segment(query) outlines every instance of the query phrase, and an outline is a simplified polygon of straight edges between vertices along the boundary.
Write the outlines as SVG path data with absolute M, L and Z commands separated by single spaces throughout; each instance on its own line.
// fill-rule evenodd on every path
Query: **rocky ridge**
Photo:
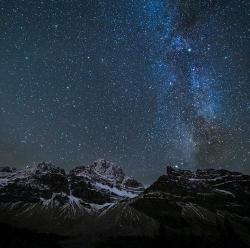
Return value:
M 124 199 L 135 197 L 144 190 L 143 185 L 132 178 L 127 178 L 121 168 L 105 160 L 101 159 L 93 163 L 93 165 L 78 167 L 72 170 L 68 174 L 62 169 L 46 163 L 41 163 L 36 166 L 28 166 L 23 169 L 18 169 L 7 167 L 0 167 L 0 203 L 3 207 L 5 205 L 12 209 L 24 209 L 25 213 L 27 208 L 40 207 L 44 209 L 48 208 L 53 209 L 59 209 L 60 216 L 64 218 L 71 217 L 75 215 L 90 214 L 97 214 L 108 207 Z
M 238 172 L 233 172 L 222 169 L 208 169 L 192 171 L 175 169 L 171 167 L 167 167 L 166 174 L 162 176 L 139 196 L 132 200 L 131 204 L 134 208 L 157 221 L 160 225 L 159 234 L 153 241 L 155 246 L 157 242 L 166 242 L 172 247 L 250 247 L 250 175 L 245 175 Z M 142 245 L 143 241 L 138 239 L 138 245 Z M 150 247 L 150 242 L 145 245 L 142 247 Z

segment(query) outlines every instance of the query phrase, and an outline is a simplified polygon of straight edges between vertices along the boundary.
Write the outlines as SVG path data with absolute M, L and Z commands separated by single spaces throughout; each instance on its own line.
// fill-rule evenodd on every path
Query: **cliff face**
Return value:
M 63 169 L 56 167 L 51 164 L 41 163 L 36 166 L 28 167 L 18 170 L 14 168 L 6 167 L 0 167 L 0 205 L 7 206 L 11 209 L 22 210 L 29 212 L 28 208 L 37 207 L 44 209 L 57 209 L 62 218 L 72 217 L 86 213 L 94 215 L 109 206 L 125 199 L 135 197 L 144 190 L 143 185 L 132 178 L 126 177 L 122 169 L 112 163 L 105 160 L 97 160 L 91 165 L 78 167 L 66 174 Z
M 160 223 L 160 231 L 153 242 L 162 239 L 169 243 L 169 247 L 250 247 L 250 176 L 236 172 L 232 172 L 225 170 L 206 169 L 193 172 L 185 170 L 178 170 L 168 167 L 166 175 L 161 176 L 158 180 L 145 190 L 145 192 L 132 203 L 133 207 L 156 220 Z

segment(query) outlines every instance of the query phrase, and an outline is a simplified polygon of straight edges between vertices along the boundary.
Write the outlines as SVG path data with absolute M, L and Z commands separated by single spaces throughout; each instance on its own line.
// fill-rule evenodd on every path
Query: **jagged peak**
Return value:
M 106 159 L 100 159 L 89 165 L 75 168 L 67 175 L 64 170 L 49 163 L 43 162 L 20 169 L 14 170 L 7 168 L 1 169 L 5 172 L 0 172 L 0 189 L 4 192 L 9 190 L 8 185 L 11 183 L 17 193 L 12 199 L 18 201 L 22 199 L 27 202 L 38 202 L 41 198 L 45 199 L 45 203 L 52 202 L 48 199 L 52 199 L 53 204 L 60 201 L 66 204 L 69 196 L 71 200 L 81 199 L 84 203 L 101 204 L 120 201 L 122 199 L 135 197 L 143 191 L 144 189 L 142 185 L 134 179 L 126 177 L 122 169 L 113 163 L 105 160 Z M 27 194 L 28 190 L 31 194 Z M 50 197 L 54 194 L 54 197 Z
M 104 159 L 99 159 L 90 164 L 91 165 L 77 167 L 69 172 L 71 173 L 69 174 L 74 174 L 78 176 L 83 176 L 89 178 L 97 179 L 99 178 L 108 182 L 119 183 L 121 183 L 125 178 L 125 174 L 120 166 L 119 166 L 112 162 L 108 161 Z
M 216 177 L 235 176 L 239 176 L 243 174 L 239 172 L 235 172 L 224 169 L 215 169 L 211 168 L 205 169 L 198 169 L 195 171 L 181 169 L 175 168 L 171 166 L 167 166 L 166 169 L 166 175 L 169 177 L 179 177 L 198 178 L 211 178 Z
M 89 167 L 96 173 L 103 176 L 107 177 L 107 179 L 115 180 L 119 182 L 122 182 L 125 177 L 125 173 L 123 171 L 121 167 L 112 162 L 108 161 L 104 159 L 100 159 L 96 161 L 95 161 L 92 166 Z
M 121 167 L 110 161 L 103 159 L 98 159 L 91 164 L 86 166 L 77 167 L 70 171 L 70 177 L 74 178 L 75 177 L 83 178 L 84 181 L 91 185 L 92 188 L 98 191 L 106 192 L 106 194 L 115 196 L 115 197 L 119 196 L 128 197 L 134 197 L 139 194 L 144 190 L 144 186 L 133 178 L 131 177 L 127 177 Z
M 51 163 L 41 162 L 40 163 L 32 165 L 27 165 L 24 170 L 24 171 L 34 173 L 32 174 L 47 173 L 55 173 L 65 175 L 65 170 L 59 167 L 57 167 Z

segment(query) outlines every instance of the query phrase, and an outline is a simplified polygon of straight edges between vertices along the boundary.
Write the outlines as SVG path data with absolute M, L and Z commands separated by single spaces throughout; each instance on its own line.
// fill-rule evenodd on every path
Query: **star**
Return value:
M 1 116 L 0 139 L 1 154 L 0 165 L 13 164 L 19 168 L 34 161 L 48 161 L 70 170 L 76 164 L 88 164 L 101 157 L 121 163 L 125 170 L 142 180 L 152 180 L 161 175 L 166 163 L 185 169 L 208 168 L 226 168 L 250 173 L 249 113 L 250 109 L 249 104 L 248 49 L 247 0 L 219 1 L 172 1 L 168 0 L 108 1 L 89 1 L 85 5 L 82 0 L 68 1 L 48 1 L 1 1 L 1 44 L 0 112 Z

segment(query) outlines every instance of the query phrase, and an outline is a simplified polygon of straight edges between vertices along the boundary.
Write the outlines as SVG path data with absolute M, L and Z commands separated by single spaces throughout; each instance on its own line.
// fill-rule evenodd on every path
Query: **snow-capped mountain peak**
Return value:
M 98 159 L 100 160 L 96 160 L 93 164 L 85 166 L 78 167 L 71 171 L 72 174 L 73 172 L 76 176 L 80 176 L 84 177 L 89 178 L 106 181 L 107 182 L 117 184 L 115 183 L 120 183 L 124 180 L 125 176 L 125 175 L 122 169 L 118 166 L 111 162 L 107 161 L 104 159 Z
M 81 213 L 81 211 L 95 214 L 95 210 L 99 211 L 108 205 L 116 203 L 124 199 L 135 197 L 144 190 L 143 185 L 131 178 L 126 177 L 121 167 L 114 164 L 103 159 L 99 159 L 90 165 L 78 167 L 70 171 L 67 175 L 64 170 L 47 163 L 40 163 L 34 166 L 27 166 L 22 169 L 18 169 L 7 167 L 0 167 L 0 194 L 2 203 L 21 204 L 25 210 L 30 208 L 35 205 L 45 209 L 49 209 L 58 208 L 63 215 L 68 216 L 68 213 L 73 214 Z

